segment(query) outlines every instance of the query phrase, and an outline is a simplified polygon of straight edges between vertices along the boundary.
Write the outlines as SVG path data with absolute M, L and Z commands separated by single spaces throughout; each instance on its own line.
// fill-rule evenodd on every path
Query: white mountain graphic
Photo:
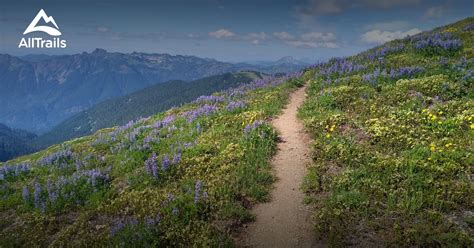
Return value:
M 33 20 L 26 29 L 23 34 L 24 35 L 32 32 L 39 31 L 44 32 L 52 36 L 59 36 L 62 34 L 59 30 L 59 28 L 54 19 L 52 16 L 47 16 L 47 15 L 43 9 L 41 9 Z M 45 23 L 49 23 L 51 22 L 56 28 L 56 29 L 52 27 L 48 26 L 36 26 L 41 18 L 43 19 Z

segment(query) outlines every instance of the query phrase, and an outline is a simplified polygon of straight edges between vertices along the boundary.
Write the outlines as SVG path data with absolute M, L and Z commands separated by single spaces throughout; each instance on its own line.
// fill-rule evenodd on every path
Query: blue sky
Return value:
M 19 55 L 36 53 L 51 54 L 67 54 L 89 52 L 96 48 L 103 48 L 109 51 L 161 53 L 192 55 L 233 62 L 242 61 L 275 60 L 284 56 L 289 56 L 314 61 L 336 56 L 350 55 L 391 39 L 399 38 L 474 15 L 474 0 L 400 0 L 396 1 L 372 0 L 296 0 L 292 1 L 272 0 L 231 0 L 182 0 L 164 1 L 136 0 L 132 1 L 108 0 L 91 1 L 87 0 L 48 0 L 44 1 L 32 0 L 3 0 L 0 4 L 0 53 Z M 23 32 L 34 17 L 42 7 L 49 16 L 53 16 L 68 44 L 67 49 L 35 49 L 17 48 Z

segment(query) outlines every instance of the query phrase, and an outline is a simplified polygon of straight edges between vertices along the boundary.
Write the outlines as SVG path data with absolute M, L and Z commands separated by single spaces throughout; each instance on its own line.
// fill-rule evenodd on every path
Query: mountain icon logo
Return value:
M 33 20 L 26 29 L 23 34 L 24 35 L 33 32 L 39 31 L 44 32 L 52 36 L 59 36 L 62 34 L 59 30 L 59 28 L 54 19 L 52 16 L 47 16 L 47 15 L 43 9 L 40 9 L 40 10 Z M 46 23 L 52 23 L 56 28 L 48 26 L 37 26 L 41 18 Z

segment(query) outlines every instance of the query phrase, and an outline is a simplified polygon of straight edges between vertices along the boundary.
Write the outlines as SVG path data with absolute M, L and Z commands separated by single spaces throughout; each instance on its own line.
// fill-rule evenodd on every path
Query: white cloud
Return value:
M 97 32 L 104 33 L 108 32 L 110 30 L 106 27 L 104 26 L 98 26 L 96 29 Z
M 288 45 L 298 48 L 318 48 L 322 47 L 327 48 L 338 48 L 337 41 L 335 34 L 330 32 L 325 33 L 321 32 L 312 32 L 304 33 L 298 36 L 296 36 L 284 31 L 280 32 L 275 32 L 270 36 L 263 32 L 255 32 L 247 33 L 243 34 L 235 33 L 227 29 L 221 29 L 209 33 L 209 36 L 218 39 L 228 40 L 235 41 L 244 41 L 249 42 L 254 45 L 260 45 L 265 43 L 270 40 L 278 40 Z
M 258 33 L 249 33 L 241 37 L 245 40 L 258 40 L 263 41 L 267 39 L 267 34 L 265 32 L 262 32 Z
M 256 39 L 254 40 L 252 40 L 251 43 L 255 45 L 260 45 L 261 43 L 261 41 Z
M 392 40 L 397 39 L 403 38 L 409 35 L 413 35 L 421 32 L 421 30 L 417 28 L 414 28 L 404 32 L 399 30 L 397 31 L 382 31 L 378 29 L 372 30 L 365 33 L 361 35 L 361 40 L 367 43 L 374 44 L 381 44 Z
M 336 43 L 330 42 L 316 42 L 306 41 L 297 40 L 293 41 L 290 41 L 286 43 L 297 48 L 305 48 L 309 49 L 314 48 L 321 48 L 319 47 L 328 48 L 336 48 L 338 47 Z
M 191 39 L 194 39 L 201 38 L 201 35 L 196 33 L 191 33 L 187 34 L 187 37 Z
M 336 40 L 335 34 L 331 33 L 312 32 L 308 33 L 306 33 L 301 35 L 302 40 L 306 41 L 323 42 L 332 42 Z
M 242 39 L 245 40 L 250 40 L 251 43 L 255 45 L 259 45 L 263 43 L 267 40 L 267 35 L 265 32 L 262 32 L 258 33 L 249 33 L 245 35 L 242 36 Z
M 317 48 L 321 47 L 330 48 L 334 48 L 338 47 L 336 41 L 336 36 L 332 33 L 311 32 L 302 34 L 297 37 L 287 32 L 274 32 L 273 36 L 287 44 L 294 47 L 299 48 Z
M 444 7 L 442 6 L 434 6 L 427 9 L 424 14 L 424 18 L 431 19 L 438 19 L 442 17 L 444 13 Z
M 294 36 L 290 34 L 287 32 L 274 32 L 273 35 L 274 36 L 279 39 L 284 41 L 293 40 L 294 40 Z
M 225 29 L 219 29 L 219 30 L 212 32 L 209 33 L 209 36 L 219 39 L 225 39 L 232 38 L 236 36 L 236 34 L 229 30 Z
M 238 34 L 226 29 L 219 29 L 219 30 L 212 32 L 209 33 L 209 36 L 213 37 L 213 38 L 230 40 L 237 41 L 247 41 L 255 45 L 259 45 L 263 43 L 267 40 L 268 36 L 265 32 L 255 32 L 243 34 Z

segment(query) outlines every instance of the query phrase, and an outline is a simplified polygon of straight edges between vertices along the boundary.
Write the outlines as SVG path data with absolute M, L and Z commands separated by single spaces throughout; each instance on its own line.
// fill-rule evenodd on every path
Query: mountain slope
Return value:
M 44 132 L 68 117 L 92 106 L 96 103 L 133 92 L 158 83 L 170 80 L 182 80 L 187 81 L 238 70 L 234 65 L 209 59 L 204 59 L 191 56 L 173 56 L 165 54 L 123 53 L 110 53 L 102 49 L 96 49 L 93 53 L 45 57 L 41 56 L 28 56 L 29 61 L 7 55 L 0 55 L 0 106 L 0 121 L 10 126 L 38 132 Z
M 31 144 L 36 135 L 27 132 L 22 130 L 12 129 L 0 123 L 0 161 L 5 161 L 13 158 L 17 156 L 31 152 L 34 150 Z
M 123 126 L 99 130 L 93 135 L 69 141 L 0 165 L 0 225 L 0 244 L 7 246 L 122 246 L 204 247 L 230 246 L 232 241 L 226 230 L 237 223 L 249 220 L 250 216 L 246 208 L 249 203 L 262 201 L 268 198 L 268 190 L 273 178 L 268 161 L 275 151 L 277 136 L 273 128 L 265 122 L 280 112 L 289 94 L 301 82 L 285 78 L 266 78 L 212 95 L 200 97 L 193 102 L 157 115 L 130 122 Z
M 305 80 L 309 80 L 308 97 L 300 111 L 300 115 L 314 138 L 313 162 L 304 187 L 311 197 L 308 201 L 315 203 L 317 231 L 321 238 L 327 238 L 331 246 L 344 246 L 355 244 L 362 247 L 384 246 L 393 247 L 472 247 L 474 243 L 474 200 L 472 176 L 474 172 L 474 18 L 469 18 L 453 24 L 403 39 L 390 42 L 352 57 L 331 59 L 328 63 L 318 64 L 305 73 Z
M 149 87 L 134 93 L 102 102 L 65 120 L 48 132 L 34 140 L 35 146 L 45 148 L 47 146 L 74 138 L 88 135 L 102 128 L 125 124 L 130 120 L 134 120 L 144 116 L 149 116 L 173 107 L 193 100 L 202 95 L 208 95 L 215 92 L 238 86 L 238 85 L 262 78 L 262 74 L 255 72 L 242 72 L 238 73 L 231 73 L 203 78 L 189 82 L 179 81 L 172 81 L 166 82 Z

